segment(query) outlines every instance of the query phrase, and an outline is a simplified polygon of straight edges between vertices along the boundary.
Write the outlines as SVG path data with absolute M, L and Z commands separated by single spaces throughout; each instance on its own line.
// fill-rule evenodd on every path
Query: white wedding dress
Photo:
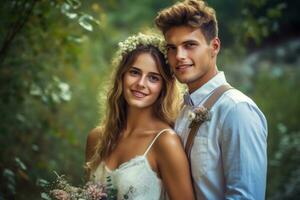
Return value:
M 167 130 L 171 129 L 162 129 L 156 136 L 152 141 L 143 155 L 139 155 L 120 165 L 117 169 L 111 170 L 106 166 L 104 162 L 101 162 L 94 172 L 91 174 L 93 180 L 98 181 L 102 183 L 107 184 L 107 177 L 110 177 L 113 185 L 117 190 L 118 194 L 117 195 L 118 200 L 123 199 L 124 195 L 128 194 L 130 200 L 161 200 L 168 199 L 165 191 L 163 187 L 161 179 L 157 176 L 156 172 L 153 171 L 146 157 L 148 152 L 158 137 Z

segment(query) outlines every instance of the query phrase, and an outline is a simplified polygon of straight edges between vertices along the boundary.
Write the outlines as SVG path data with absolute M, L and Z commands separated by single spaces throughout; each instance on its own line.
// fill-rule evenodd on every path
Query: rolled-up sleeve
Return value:
M 244 102 L 238 103 L 229 111 L 224 120 L 223 127 L 221 127 L 222 132 L 220 137 L 220 141 L 222 156 L 222 161 L 225 179 L 225 199 L 247 199 L 260 200 L 265 198 L 267 164 L 267 123 L 265 118 L 261 111 L 254 105 Z

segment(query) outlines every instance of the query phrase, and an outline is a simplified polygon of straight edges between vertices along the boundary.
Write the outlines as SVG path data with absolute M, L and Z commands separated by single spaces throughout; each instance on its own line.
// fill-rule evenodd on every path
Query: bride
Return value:
M 153 200 L 166 199 L 165 194 L 171 199 L 189 200 L 194 199 L 190 172 L 187 159 L 180 140 L 172 129 L 178 107 L 177 100 L 178 95 L 174 76 L 166 63 L 164 55 L 165 50 L 163 41 L 159 36 L 140 34 L 127 38 L 119 47 L 116 63 L 117 68 L 114 75 L 112 88 L 108 94 L 106 118 L 101 125 L 90 132 L 87 139 L 86 150 L 86 167 L 90 178 L 103 183 L 110 177 L 114 186 L 117 190 L 117 196 L 120 200 L 132 188 L 129 199 L 140 200 Z

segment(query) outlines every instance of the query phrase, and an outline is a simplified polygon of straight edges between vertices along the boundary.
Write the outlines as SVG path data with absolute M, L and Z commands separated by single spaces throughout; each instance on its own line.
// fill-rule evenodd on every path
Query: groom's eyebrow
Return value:
M 175 45 L 173 44 L 168 44 L 170 43 L 166 44 L 167 49 L 169 47 L 175 47 Z
M 198 43 L 198 41 L 196 40 L 185 40 L 187 41 L 183 41 L 182 44 L 193 43 Z
M 179 45 L 182 45 L 192 43 L 198 43 L 198 41 L 196 40 L 184 40 L 186 41 L 182 41 Z M 176 47 L 176 45 L 175 44 L 167 43 L 166 45 L 167 49 L 169 47 Z

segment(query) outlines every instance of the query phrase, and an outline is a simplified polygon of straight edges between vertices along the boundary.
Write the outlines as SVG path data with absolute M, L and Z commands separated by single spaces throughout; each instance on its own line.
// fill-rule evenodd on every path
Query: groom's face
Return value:
M 216 71 L 215 64 L 216 66 L 216 55 L 219 49 L 219 44 L 216 50 L 215 39 L 214 39 L 208 43 L 205 38 L 200 29 L 192 28 L 188 26 L 178 26 L 172 28 L 165 33 L 165 38 L 167 43 L 168 55 L 168 60 L 173 71 L 178 80 L 182 83 L 186 83 L 188 86 L 191 92 L 200 87 L 205 83 L 213 76 L 215 75 Z M 219 41 L 216 37 L 217 42 Z

